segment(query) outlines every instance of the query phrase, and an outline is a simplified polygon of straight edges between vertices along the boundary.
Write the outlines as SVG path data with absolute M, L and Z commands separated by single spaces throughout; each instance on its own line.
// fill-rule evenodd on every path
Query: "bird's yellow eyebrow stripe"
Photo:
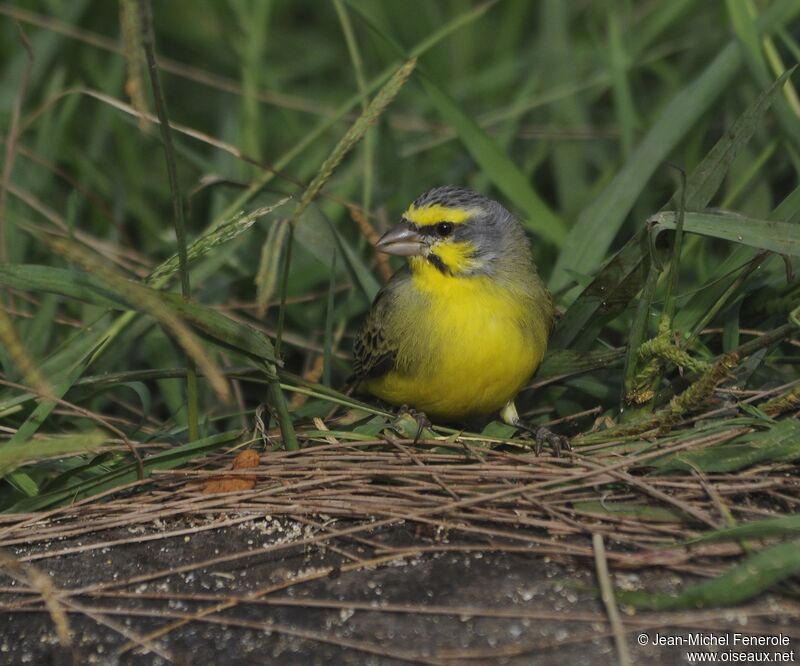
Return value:
M 404 214 L 404 218 L 418 226 L 425 226 L 434 224 L 445 221 L 455 224 L 462 223 L 471 217 L 476 211 L 475 209 L 468 209 L 448 207 L 438 204 L 417 208 L 412 204 Z

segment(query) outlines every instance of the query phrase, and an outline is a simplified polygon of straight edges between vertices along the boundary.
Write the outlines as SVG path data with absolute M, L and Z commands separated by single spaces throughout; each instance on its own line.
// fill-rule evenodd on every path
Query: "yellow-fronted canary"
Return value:
M 382 236 L 375 247 L 384 253 L 408 257 L 408 265 L 399 270 L 378 293 L 354 345 L 355 373 L 361 388 L 392 405 L 407 405 L 435 419 L 453 422 L 500 411 L 504 422 L 533 431 L 539 448 L 544 440 L 557 450 L 567 442 L 543 429 L 530 429 L 520 422 L 513 400 L 542 361 L 553 321 L 553 302 L 533 263 L 529 241 L 518 220 L 501 204 L 465 187 L 446 186 L 432 189 L 415 200 L 404 213 L 399 224 Z

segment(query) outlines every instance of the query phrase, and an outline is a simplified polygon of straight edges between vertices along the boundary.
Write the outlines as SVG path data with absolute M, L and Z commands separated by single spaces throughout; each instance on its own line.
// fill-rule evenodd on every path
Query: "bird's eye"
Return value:
M 445 237 L 449 236 L 452 232 L 454 227 L 452 222 L 441 222 L 436 225 L 436 229 L 437 233 L 440 237 Z

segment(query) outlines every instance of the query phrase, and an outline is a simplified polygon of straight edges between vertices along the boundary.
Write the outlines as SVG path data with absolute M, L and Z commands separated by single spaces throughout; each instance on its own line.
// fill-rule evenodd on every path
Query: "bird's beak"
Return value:
M 400 256 L 419 256 L 425 254 L 427 247 L 424 241 L 424 237 L 408 222 L 402 222 L 384 234 L 377 242 L 375 246 L 379 251 L 389 254 Z

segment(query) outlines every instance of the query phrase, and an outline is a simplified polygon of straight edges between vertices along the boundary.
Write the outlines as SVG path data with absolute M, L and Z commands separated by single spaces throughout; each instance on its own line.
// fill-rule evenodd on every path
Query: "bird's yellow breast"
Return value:
M 517 394 L 541 362 L 546 345 L 548 323 L 537 320 L 532 294 L 502 286 L 490 276 L 455 277 L 441 272 L 421 259 L 412 267 L 413 278 L 408 286 L 408 308 L 404 303 L 405 298 L 401 294 L 397 314 L 409 320 L 401 322 L 406 332 L 398 339 L 395 367 L 383 376 L 366 380 L 363 385 L 369 392 L 392 404 L 406 404 L 434 418 L 452 420 L 491 413 L 501 408 Z

